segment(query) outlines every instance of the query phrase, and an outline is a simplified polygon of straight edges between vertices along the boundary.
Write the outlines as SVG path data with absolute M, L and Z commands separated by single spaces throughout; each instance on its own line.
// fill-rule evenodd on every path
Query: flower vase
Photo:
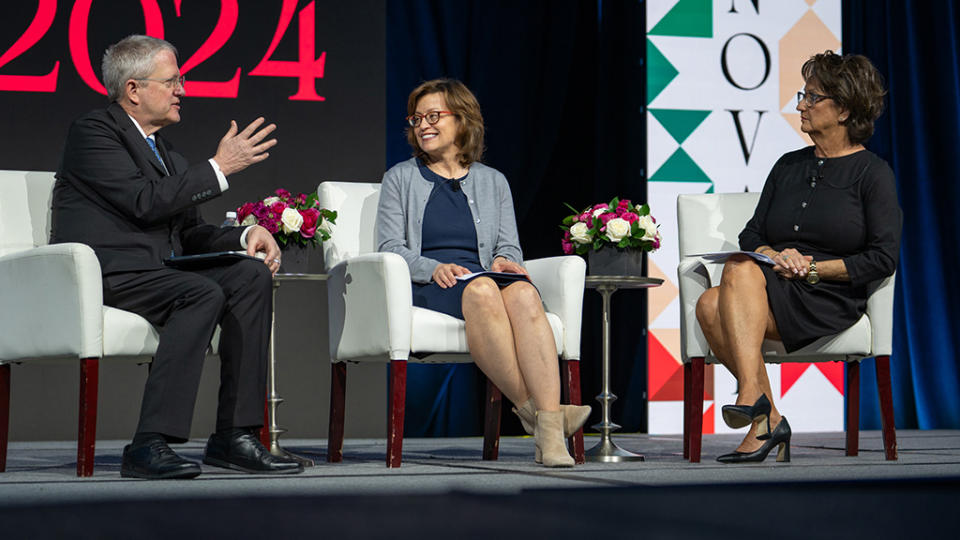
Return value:
M 588 274 L 598 276 L 643 276 L 643 261 L 644 251 L 640 249 L 618 249 L 614 247 L 606 247 L 588 252 Z
M 282 251 L 282 260 L 279 273 L 290 274 L 304 274 L 308 273 L 310 252 L 312 248 L 295 245 L 286 247 Z

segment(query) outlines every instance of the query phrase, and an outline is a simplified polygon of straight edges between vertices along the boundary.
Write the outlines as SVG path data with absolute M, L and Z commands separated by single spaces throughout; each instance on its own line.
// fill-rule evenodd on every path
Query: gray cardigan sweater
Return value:
M 442 262 L 421 256 L 422 223 L 425 209 L 434 184 L 421 175 L 415 157 L 394 166 L 385 173 L 382 182 L 375 227 L 378 251 L 396 253 L 402 256 L 408 264 L 413 282 L 428 283 L 432 280 L 432 271 Z M 522 252 L 520 248 L 511 192 L 505 176 L 497 170 L 479 163 L 473 163 L 466 178 L 460 184 L 466 196 L 476 229 L 480 261 L 483 268 L 489 269 L 494 259 L 500 257 L 522 264 Z

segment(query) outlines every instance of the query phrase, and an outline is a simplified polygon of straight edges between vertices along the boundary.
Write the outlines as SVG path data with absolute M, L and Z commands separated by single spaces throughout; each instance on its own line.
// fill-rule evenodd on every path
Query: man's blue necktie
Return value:
M 153 138 L 147 137 L 146 140 L 151 149 L 156 156 L 159 162 L 166 173 L 169 174 L 169 173 L 161 157 L 155 142 Z

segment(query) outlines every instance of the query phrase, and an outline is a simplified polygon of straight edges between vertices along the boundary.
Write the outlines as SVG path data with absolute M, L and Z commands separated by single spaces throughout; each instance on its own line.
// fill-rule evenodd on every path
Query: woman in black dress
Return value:
M 721 463 L 763 461 L 773 447 L 779 447 L 777 461 L 789 461 L 790 426 L 775 405 L 761 354 L 763 339 L 781 340 L 789 353 L 825 336 L 835 334 L 855 324 L 864 313 L 871 284 L 893 274 L 897 265 L 902 217 L 897 198 L 894 175 L 887 163 L 864 147 L 883 108 L 883 78 L 867 58 L 857 55 L 840 56 L 829 51 L 814 56 L 802 66 L 805 89 L 798 93 L 797 109 L 801 114 L 801 127 L 815 145 L 783 155 L 776 163 L 766 181 L 754 215 L 740 235 L 740 248 L 770 256 L 775 265 L 761 264 L 746 256 L 731 256 L 724 268 L 720 285 L 707 290 L 698 300 L 697 317 L 715 357 L 739 380 L 737 404 L 723 406 L 723 419 L 731 428 L 751 427 L 736 451 L 717 457 Z
M 550 467 L 567 467 L 575 465 L 563 441 L 585 424 L 591 409 L 587 406 L 560 405 L 560 380 L 556 344 L 537 289 L 531 284 L 524 268 L 509 185 L 502 173 L 479 162 L 483 149 L 484 122 L 475 96 L 460 82 L 446 78 L 423 83 L 408 96 L 408 138 L 416 157 L 394 166 L 383 176 L 376 223 L 378 250 L 400 254 L 410 267 L 414 305 L 447 314 L 465 321 L 467 345 L 476 364 L 514 404 L 525 429 L 536 437 L 536 461 Z M 486 269 L 502 275 L 469 276 Z

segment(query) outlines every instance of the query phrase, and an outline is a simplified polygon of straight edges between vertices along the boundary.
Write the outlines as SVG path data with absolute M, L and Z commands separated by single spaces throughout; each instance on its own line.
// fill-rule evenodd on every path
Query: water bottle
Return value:
M 239 225 L 237 219 L 237 213 L 233 211 L 228 211 L 225 216 L 225 220 L 220 227 L 235 227 Z

